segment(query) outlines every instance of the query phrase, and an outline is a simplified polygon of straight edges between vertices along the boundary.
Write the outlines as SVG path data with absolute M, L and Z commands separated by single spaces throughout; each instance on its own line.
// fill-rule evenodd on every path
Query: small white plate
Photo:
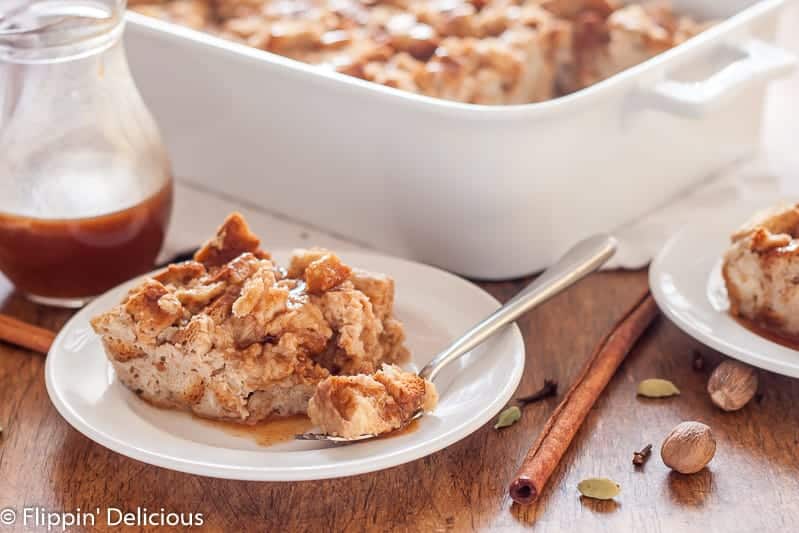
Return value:
M 799 352 L 758 335 L 738 323 L 729 313 L 729 304 L 725 285 L 721 273 L 722 255 L 730 243 L 730 234 L 748 218 L 746 213 L 736 213 L 737 217 L 731 217 L 685 228 L 670 239 L 651 264 L 649 275 L 651 291 L 661 310 L 682 330 L 702 343 L 724 354 L 754 366 L 791 377 L 799 377 Z M 749 216 L 757 210 L 748 211 Z
M 492 419 L 511 397 L 521 378 L 525 361 L 523 340 L 517 325 L 510 326 L 477 349 L 450 365 L 435 381 L 441 398 L 436 411 L 420 420 L 416 430 L 394 437 L 341 446 L 327 443 L 292 441 L 265 447 L 246 437 L 233 435 L 182 412 L 159 409 L 145 403 L 119 383 L 97 337 L 90 328 L 89 319 L 121 301 L 125 292 L 139 280 L 133 280 L 105 293 L 75 315 L 56 337 L 46 361 L 46 385 L 52 402 L 65 420 L 87 437 L 116 452 L 150 464 L 194 474 L 232 479 L 274 481 L 308 480 L 348 476 L 388 468 L 427 456 L 464 438 Z M 395 258 L 360 252 L 347 252 L 344 261 L 366 269 L 390 274 L 396 281 L 396 315 L 405 323 L 412 360 L 405 368 L 417 370 L 429 361 L 436 353 L 498 307 L 498 301 L 473 284 L 435 268 Z M 288 253 L 275 253 L 277 260 L 284 265 Z

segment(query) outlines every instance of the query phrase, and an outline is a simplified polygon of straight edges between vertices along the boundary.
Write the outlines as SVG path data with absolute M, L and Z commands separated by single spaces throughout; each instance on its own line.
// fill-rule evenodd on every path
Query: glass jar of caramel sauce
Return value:
M 172 203 L 172 180 L 168 159 L 156 125 L 141 98 L 129 71 L 121 38 L 124 26 L 125 0 L 10 0 L 0 3 L 0 271 L 20 290 L 39 303 L 76 307 L 117 284 L 152 269 L 167 229 Z

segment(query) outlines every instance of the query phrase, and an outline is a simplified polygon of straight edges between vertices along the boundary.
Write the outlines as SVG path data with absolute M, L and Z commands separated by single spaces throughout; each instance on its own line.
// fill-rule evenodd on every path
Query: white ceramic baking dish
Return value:
M 725 19 L 722 23 L 666 53 L 575 94 L 542 103 L 500 107 L 461 104 L 411 94 L 352 78 L 132 13 L 127 30 L 128 52 L 134 75 L 165 136 L 177 175 L 203 186 L 369 244 L 385 251 L 430 263 L 473 277 L 491 279 L 515 277 L 542 269 L 571 244 L 588 233 L 610 230 L 658 205 L 690 185 L 757 150 L 766 81 L 789 71 L 794 58 L 773 45 L 778 16 L 788 0 L 677 0 L 676 9 L 703 19 Z

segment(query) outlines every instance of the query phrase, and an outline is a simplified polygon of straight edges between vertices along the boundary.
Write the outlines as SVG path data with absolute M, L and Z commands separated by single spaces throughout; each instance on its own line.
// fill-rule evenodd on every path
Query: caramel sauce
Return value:
M 387 433 L 380 435 L 376 438 L 383 439 L 392 438 L 397 437 L 415 432 L 419 427 L 420 418 L 417 418 L 409 423 L 403 427 L 397 430 Z
M 780 333 L 768 327 L 745 318 L 731 314 L 732 318 L 742 326 L 759 336 L 788 348 L 799 351 L 799 338 L 793 338 Z
M 253 425 L 247 425 L 234 422 L 207 419 L 198 417 L 203 423 L 217 428 L 231 435 L 251 439 L 263 447 L 294 440 L 295 435 L 310 431 L 313 425 L 308 417 L 304 415 L 292 415 L 283 417 L 275 417 Z
M 96 217 L 69 219 L 46 219 L 4 214 L 0 213 L 0 269 L 18 289 L 33 295 L 51 298 L 77 298 L 95 296 L 122 282 L 152 269 L 164 238 L 171 211 L 173 190 L 171 180 L 162 190 L 144 201 L 127 209 Z
M 263 447 L 294 440 L 295 435 L 313 430 L 313 424 L 306 415 L 293 415 L 284 417 L 275 417 L 253 425 L 240 424 L 235 422 L 208 419 L 199 417 L 195 417 L 205 424 L 219 429 L 230 435 L 250 439 Z M 375 437 L 381 439 L 392 438 L 411 433 L 419 429 L 419 419 L 416 419 L 401 429 Z

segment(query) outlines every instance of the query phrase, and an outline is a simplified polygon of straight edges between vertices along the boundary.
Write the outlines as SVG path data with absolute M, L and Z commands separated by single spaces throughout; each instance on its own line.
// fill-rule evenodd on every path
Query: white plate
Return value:
M 729 305 L 726 289 L 721 274 L 722 255 L 730 242 L 729 235 L 748 218 L 747 214 L 736 213 L 737 217 L 732 217 L 686 228 L 670 239 L 652 263 L 649 275 L 652 293 L 662 311 L 682 330 L 702 343 L 731 357 L 763 369 L 793 377 L 799 377 L 799 352 L 757 335 L 734 320 L 729 313 Z M 751 209 L 749 216 L 756 211 Z
M 105 293 L 75 315 L 57 336 L 46 360 L 46 384 L 51 400 L 62 416 L 76 429 L 94 441 L 121 454 L 151 464 L 188 473 L 232 479 L 275 481 L 306 480 L 341 477 L 379 470 L 418 459 L 455 443 L 487 423 L 509 401 L 521 378 L 524 366 L 524 345 L 518 326 L 511 326 L 446 369 L 436 380 L 441 400 L 435 412 L 421 419 L 415 431 L 389 438 L 342 446 L 325 443 L 292 441 L 264 447 L 245 437 L 232 435 L 181 412 L 155 408 L 142 401 L 118 382 L 98 339 L 89 326 L 90 318 L 118 303 L 136 279 Z M 478 287 L 444 271 L 408 261 L 362 252 L 343 253 L 346 263 L 394 276 L 397 286 L 395 311 L 405 323 L 413 359 L 406 367 L 416 369 L 428 362 L 437 352 L 499 306 L 496 300 Z M 276 253 L 277 260 L 283 264 L 287 254 Z

